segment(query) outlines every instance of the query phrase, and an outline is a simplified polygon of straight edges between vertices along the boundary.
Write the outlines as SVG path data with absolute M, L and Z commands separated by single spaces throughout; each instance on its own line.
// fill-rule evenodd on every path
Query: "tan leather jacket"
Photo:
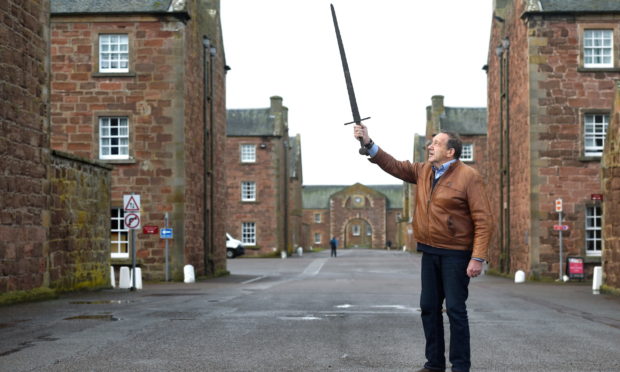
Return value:
M 412 163 L 408 161 L 399 161 L 379 148 L 378 152 L 370 161 L 377 164 L 386 172 L 406 182 L 417 184 L 416 191 L 416 208 L 413 221 L 414 235 L 417 241 L 437 248 L 457 250 L 472 250 L 472 257 L 488 260 L 488 246 L 493 233 L 493 221 L 489 203 L 481 176 L 476 170 L 459 161 L 451 164 L 447 171 L 440 177 L 434 189 L 432 188 L 433 172 L 431 163 Z

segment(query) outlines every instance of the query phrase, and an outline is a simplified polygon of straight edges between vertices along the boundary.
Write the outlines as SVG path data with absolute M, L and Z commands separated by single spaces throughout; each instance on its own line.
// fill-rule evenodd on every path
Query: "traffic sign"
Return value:
M 139 213 L 129 213 L 125 215 L 124 219 L 125 227 L 128 229 L 139 229 L 140 227 L 140 217 Z
M 563 209 L 562 204 L 562 199 L 556 199 L 555 202 L 555 211 L 558 212 L 562 212 Z
M 159 230 L 158 226 L 150 225 L 145 225 L 143 228 L 143 233 L 146 234 L 156 234 L 160 231 Z
M 554 230 L 559 231 L 565 231 L 569 230 L 569 226 L 567 225 L 559 225 L 557 224 L 553 226 Z
M 124 195 L 123 198 L 123 205 L 124 205 L 123 209 L 127 212 L 139 212 L 141 208 L 140 207 L 140 195 Z
M 164 228 L 160 229 L 160 238 L 163 239 L 172 239 L 173 237 L 173 229 L 171 228 Z

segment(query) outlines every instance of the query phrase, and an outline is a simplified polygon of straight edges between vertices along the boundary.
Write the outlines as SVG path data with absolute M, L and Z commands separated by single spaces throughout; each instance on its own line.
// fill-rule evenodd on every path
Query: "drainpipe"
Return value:
M 506 104 L 505 111 L 505 126 L 506 136 L 505 140 L 506 146 L 506 161 L 505 166 L 506 180 L 506 208 L 505 206 L 506 215 L 505 219 L 506 229 L 505 237 L 506 243 L 505 250 L 506 254 L 505 258 L 507 273 L 511 273 L 511 222 L 511 189 L 510 158 L 510 100 L 509 96 L 510 78 L 509 72 L 510 58 L 510 42 L 507 36 L 502 40 L 502 45 L 505 51 L 505 77 L 506 81 L 505 86 L 505 100 Z
M 499 215 L 499 230 L 498 243 L 500 252 L 499 263 L 501 272 L 504 272 L 505 264 L 504 237 L 504 182 L 503 157 L 504 159 L 503 150 L 503 122 L 504 88 L 503 65 L 503 48 L 500 44 L 496 49 L 496 54 L 498 58 L 499 74 L 498 78 L 499 86 L 499 165 Z
M 213 64 L 212 60 L 216 53 L 216 48 L 211 45 L 210 39 L 205 36 L 203 39 L 203 63 L 204 84 L 203 82 L 205 103 L 203 114 L 203 122 L 205 123 L 203 160 L 205 165 L 204 202 L 204 223 L 205 225 L 203 238 L 204 250 L 204 259 L 205 275 L 215 274 L 215 266 L 213 256 L 215 252 L 214 220 L 213 216 L 214 208 L 214 177 L 213 173 L 214 167 L 214 146 L 213 123 L 214 119 L 213 110 Z

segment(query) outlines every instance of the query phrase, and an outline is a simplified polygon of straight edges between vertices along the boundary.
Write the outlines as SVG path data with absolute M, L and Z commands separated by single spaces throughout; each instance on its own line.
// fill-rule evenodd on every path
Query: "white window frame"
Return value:
M 356 224 L 352 225 L 352 235 L 355 236 L 360 236 L 361 234 L 361 229 L 359 224 Z
M 590 113 L 584 114 L 584 127 L 583 131 L 584 139 L 584 156 L 601 157 L 603 152 L 607 132 L 609 123 L 609 114 Z
M 256 245 L 256 223 L 254 222 L 243 222 L 241 226 L 241 239 L 242 243 L 249 245 Z
M 595 256 L 600 257 L 603 248 L 602 229 L 602 207 L 597 205 L 592 205 L 590 206 L 586 206 L 585 229 L 585 251 L 587 256 Z
M 315 213 L 314 216 L 314 222 L 317 223 L 321 223 L 321 213 Z
M 125 73 L 129 72 L 129 43 L 127 34 L 99 34 L 99 72 L 104 73 Z
M 240 147 L 240 158 L 242 163 L 255 163 L 256 161 L 256 146 L 252 144 L 241 144 Z
M 241 201 L 248 202 L 252 201 L 256 201 L 256 182 L 252 181 L 245 181 L 241 182 Z
M 129 229 L 126 228 L 124 224 L 124 212 L 123 208 L 112 208 L 111 211 L 110 240 L 111 258 L 129 258 Z
M 463 144 L 460 159 L 461 161 L 472 162 L 474 159 L 474 145 L 472 144 Z
M 128 117 L 123 117 L 112 116 L 108 117 L 99 117 L 99 159 L 129 159 L 129 121 Z
M 583 32 L 583 48 L 584 68 L 603 68 L 614 67 L 613 33 L 613 30 L 609 29 L 585 29 Z
M 321 233 L 314 233 L 314 244 L 321 244 Z

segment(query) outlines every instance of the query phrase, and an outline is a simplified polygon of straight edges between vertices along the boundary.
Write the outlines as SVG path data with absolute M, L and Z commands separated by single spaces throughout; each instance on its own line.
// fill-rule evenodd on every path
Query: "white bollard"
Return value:
M 110 266 L 110 279 L 111 287 L 114 288 L 116 287 L 115 273 L 114 268 L 113 266 Z
M 287 257 L 287 252 L 285 251 L 281 251 L 281 257 L 282 259 L 286 259 Z
M 515 277 L 514 282 L 517 283 L 524 283 L 525 281 L 525 272 L 521 270 L 519 270 L 515 273 Z
M 120 269 L 119 280 L 119 288 L 123 289 L 127 289 L 131 287 L 130 273 L 130 269 L 126 266 L 122 266 Z
M 136 268 L 136 279 L 135 288 L 138 289 L 142 289 L 142 283 L 141 268 L 137 267 Z M 133 272 L 131 272 L 130 275 L 130 288 L 133 284 Z
M 592 286 L 593 294 L 600 294 L 600 288 L 602 284 L 602 267 L 600 266 L 596 266 L 594 267 L 593 276 L 593 282 Z
M 302 257 L 303 253 L 303 249 L 302 247 L 298 247 L 297 250 L 297 252 L 298 256 Z
M 195 283 L 195 276 L 194 269 L 193 265 L 185 265 L 184 268 L 184 282 L 187 283 Z

